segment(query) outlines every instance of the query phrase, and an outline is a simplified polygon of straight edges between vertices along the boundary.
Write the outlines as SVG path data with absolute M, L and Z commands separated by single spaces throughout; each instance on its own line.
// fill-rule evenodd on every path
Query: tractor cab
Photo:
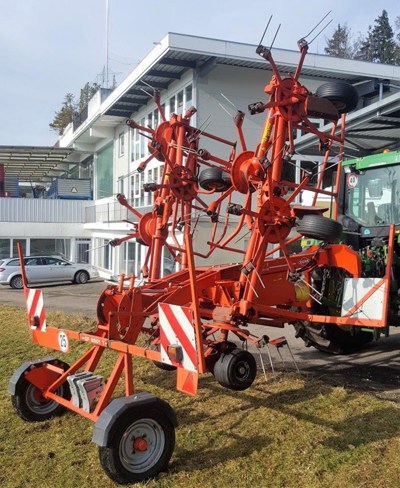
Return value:
M 354 160 L 350 160 L 343 163 L 344 174 L 343 197 L 343 207 L 341 211 L 344 227 L 347 231 L 349 243 L 358 248 L 363 247 L 368 241 L 378 237 L 388 237 L 388 225 L 393 224 L 400 225 L 400 151 L 395 152 L 386 152 Z

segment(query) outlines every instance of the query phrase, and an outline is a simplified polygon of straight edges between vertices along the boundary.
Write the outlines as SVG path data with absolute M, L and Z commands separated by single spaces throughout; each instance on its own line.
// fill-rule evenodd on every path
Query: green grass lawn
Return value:
M 207 487 L 230 488 L 253 487 L 312 488 L 316 487 L 349 488 L 400 488 L 400 410 L 398 404 L 378 399 L 371 394 L 332 386 L 316 379 L 283 374 L 278 380 L 266 382 L 260 372 L 252 388 L 243 392 L 234 392 L 220 387 L 209 374 L 201 378 L 197 398 L 190 397 L 175 391 L 175 374 L 157 369 L 152 363 L 134 359 L 136 390 L 150 392 L 168 401 L 176 411 L 180 424 L 177 430 L 176 447 L 168 473 L 139 486 L 154 487 Z M 1 433 L 0 456 L 0 483 L 2 487 L 75 488 L 116 486 L 103 472 L 98 461 L 98 448 L 91 440 L 93 426 L 91 422 L 72 413 L 41 423 L 26 423 L 14 413 L 7 390 L 8 381 L 13 372 L 21 363 L 53 354 L 31 342 L 23 309 L 0 305 L 0 423 Z M 92 325 L 87 317 L 48 313 L 49 325 L 76 326 L 84 330 Z M 86 346 L 72 344 L 75 348 L 69 356 L 54 354 L 70 363 L 84 351 Z M 110 352 L 103 367 L 110 366 L 116 356 Z

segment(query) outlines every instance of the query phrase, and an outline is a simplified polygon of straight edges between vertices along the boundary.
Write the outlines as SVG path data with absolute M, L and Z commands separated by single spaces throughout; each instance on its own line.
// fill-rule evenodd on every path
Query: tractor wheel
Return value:
M 223 171 L 217 168 L 207 168 L 200 172 L 199 177 L 199 184 L 205 191 L 225 192 L 231 185 L 230 176 L 228 180 Z
M 345 82 L 336 81 L 324 84 L 317 88 L 316 93 L 318 97 L 327 99 L 331 101 L 335 106 L 340 114 L 349 112 L 355 109 L 358 103 L 359 97 L 357 90 L 351 85 Z
M 300 322 L 295 324 L 296 336 L 302 338 L 307 347 L 312 346 L 323 352 L 337 355 L 342 354 L 350 354 L 359 350 L 373 340 L 373 334 L 369 332 L 363 331 L 358 328 L 355 328 L 354 336 L 351 332 L 333 324 L 320 324 L 305 322 Z
M 297 227 L 297 232 L 303 236 L 320 240 L 331 242 L 339 238 L 342 232 L 342 225 L 335 220 L 318 215 L 312 214 L 308 214 L 301 219 Z
M 17 275 L 13 277 L 10 282 L 10 286 L 14 289 L 22 289 L 23 287 L 22 275 Z
M 136 483 L 156 476 L 167 468 L 175 446 L 175 431 L 174 426 L 162 410 L 153 408 L 141 413 L 137 408 L 132 407 L 124 412 L 115 423 L 106 446 L 99 447 L 100 462 L 107 475 L 114 481 L 121 484 Z
M 247 351 L 237 348 L 228 353 L 221 355 L 214 365 L 213 374 L 216 380 L 223 386 L 230 389 L 238 391 L 244 390 L 250 387 L 256 377 L 257 367 L 254 356 Z
M 17 387 L 16 394 L 11 396 L 12 404 L 18 414 L 23 420 L 31 422 L 39 422 L 44 421 L 61 414 L 65 411 L 65 407 L 55 401 L 44 398 L 41 391 L 34 385 L 24 378 L 21 379 Z M 57 389 L 56 394 L 68 400 L 71 396 L 70 390 L 67 382 L 65 382 Z M 69 364 L 59 361 L 65 371 L 69 368 Z

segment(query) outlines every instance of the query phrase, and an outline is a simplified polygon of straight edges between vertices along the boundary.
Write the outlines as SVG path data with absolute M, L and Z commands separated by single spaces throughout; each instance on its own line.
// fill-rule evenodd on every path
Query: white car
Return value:
M 78 284 L 83 284 L 91 279 L 99 277 L 99 273 L 97 269 L 89 264 L 81 263 L 74 263 L 61 258 L 57 256 L 29 256 L 24 258 L 25 267 L 28 284 L 65 281 L 71 281 Z M 15 289 L 19 289 L 23 288 L 23 284 L 20 265 L 19 258 L 0 259 L 0 284 L 8 285 Z

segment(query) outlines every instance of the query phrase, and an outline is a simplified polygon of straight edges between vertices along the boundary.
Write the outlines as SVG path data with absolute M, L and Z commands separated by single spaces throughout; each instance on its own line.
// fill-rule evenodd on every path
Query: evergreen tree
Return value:
M 55 116 L 53 120 L 49 125 L 51 129 L 56 131 L 60 135 L 62 135 L 64 131 L 68 124 L 72 122 L 74 113 L 75 113 L 75 108 L 74 95 L 68 92 L 65 96 L 64 101 L 61 108 L 58 112 L 55 112 Z
M 354 58 L 360 60 L 369 61 L 373 61 L 373 56 L 372 33 L 372 28 L 370 25 L 368 28 L 368 32 L 366 36 L 360 33 L 358 38 L 355 44 L 355 49 Z
M 91 86 L 88 81 L 80 91 L 80 96 L 77 109 L 80 113 L 87 106 L 90 100 L 100 87 L 97 83 L 93 83 Z
M 355 56 L 358 59 L 375 62 L 390 64 L 395 64 L 396 60 L 397 47 L 394 38 L 394 33 L 389 21 L 387 11 L 383 10 L 381 15 L 376 19 L 373 27 L 369 26 L 367 37 L 361 40 L 359 48 Z
M 346 24 L 343 26 L 339 23 L 331 38 L 327 40 L 327 45 L 324 50 L 327 55 L 343 58 L 351 58 L 353 54 L 352 48 L 350 43 L 351 35 L 351 31 Z
M 66 93 L 64 101 L 60 110 L 56 112 L 53 121 L 49 125 L 51 129 L 56 131 L 59 135 L 63 135 L 64 130 L 68 124 L 72 122 L 75 112 L 81 113 L 88 104 L 90 100 L 100 87 L 97 83 L 90 84 L 88 81 L 80 91 L 80 97 L 78 102 L 76 104 L 74 95 L 70 93 Z
M 396 50 L 396 64 L 399 65 L 400 65 L 400 15 L 396 17 L 395 22 L 395 28 L 397 32 L 396 39 L 397 39 Z

